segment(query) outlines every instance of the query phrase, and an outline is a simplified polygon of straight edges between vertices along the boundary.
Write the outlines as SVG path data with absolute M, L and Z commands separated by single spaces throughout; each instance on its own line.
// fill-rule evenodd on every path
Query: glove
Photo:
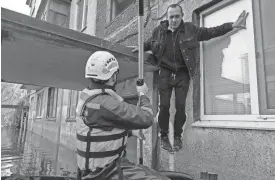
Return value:
M 145 82 L 142 86 L 136 86 L 138 94 L 141 95 L 146 95 L 148 91 L 148 88 Z

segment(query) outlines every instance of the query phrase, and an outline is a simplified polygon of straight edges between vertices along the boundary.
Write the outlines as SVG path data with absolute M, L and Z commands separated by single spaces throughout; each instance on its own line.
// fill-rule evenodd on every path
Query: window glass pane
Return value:
M 47 112 L 47 116 L 50 117 L 51 116 L 52 108 L 52 97 L 53 99 L 52 94 L 53 88 L 49 88 L 48 97 L 48 101 Z
M 79 0 L 78 5 L 77 20 L 77 30 L 81 30 L 82 28 L 82 24 L 83 12 L 84 0 Z
M 53 24 L 58 25 L 63 27 L 67 27 L 68 25 L 68 19 L 66 15 L 58 13 L 59 12 L 55 12 L 51 10 L 49 11 L 49 15 L 48 22 L 49 22 Z
M 57 97 L 58 89 L 54 88 L 49 88 L 48 100 L 47 115 L 49 117 L 56 117 L 57 100 Z
M 67 4 L 57 1 L 52 1 L 50 5 L 50 9 L 51 9 L 56 12 L 58 12 L 62 14 L 67 15 L 69 14 L 69 4 Z
M 57 107 L 58 94 L 57 96 L 58 92 L 58 89 L 56 88 L 54 88 L 54 92 L 53 103 L 52 110 L 53 108 L 52 113 L 51 117 L 52 115 L 52 117 L 56 117 Z
M 275 25 L 274 21 L 275 13 L 274 9 L 275 5 L 275 1 L 273 0 L 266 0 L 262 1 L 258 1 L 260 2 L 261 10 L 260 8 L 261 14 L 262 32 L 263 40 L 264 60 L 265 70 L 266 90 L 267 108 L 270 109 L 275 109 L 275 32 Z
M 41 94 L 38 94 L 37 99 L 37 109 L 36 107 L 37 111 L 36 109 L 37 116 L 36 114 L 37 117 L 42 116 L 42 112 L 43 98 L 43 93 L 39 93 Z
M 88 3 L 86 3 L 85 8 L 84 20 L 83 25 L 84 23 L 84 27 L 82 27 L 83 29 L 86 25 L 87 27 L 87 19 L 88 7 Z
M 204 88 L 204 99 L 205 115 L 220 115 L 243 114 L 251 114 L 250 91 L 249 68 L 249 61 L 251 61 L 251 57 L 250 55 L 254 53 L 254 50 L 249 49 L 247 45 L 251 42 L 249 34 L 253 33 L 253 23 L 247 21 L 247 30 L 238 31 L 237 33 L 229 35 L 203 43 L 203 50 Z M 251 0 L 241 0 L 227 6 L 204 17 L 203 22 L 205 27 L 211 27 L 223 24 L 225 22 L 231 22 L 235 21 L 242 10 L 246 10 L 252 14 L 251 9 Z
M 70 104 L 69 102 L 68 109 L 68 117 L 75 117 L 76 115 L 76 108 L 78 97 L 78 91 L 71 90 L 71 92 L 69 94 Z

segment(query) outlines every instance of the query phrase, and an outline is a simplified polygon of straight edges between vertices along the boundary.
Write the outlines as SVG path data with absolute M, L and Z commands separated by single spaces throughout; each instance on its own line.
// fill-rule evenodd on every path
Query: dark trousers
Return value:
M 183 131 L 183 129 L 182 128 L 186 120 L 185 106 L 186 100 L 187 95 L 189 87 L 189 82 L 190 78 L 187 69 L 183 69 L 178 72 L 177 74 L 173 74 L 172 71 L 171 71 L 167 69 L 161 68 L 159 76 L 159 82 L 158 80 L 160 99 L 160 110 L 158 118 L 158 121 L 160 129 L 161 136 L 164 136 L 168 135 L 169 129 L 169 121 L 170 115 L 169 111 L 170 107 L 170 101 L 173 88 L 174 88 L 175 92 L 175 105 L 176 111 L 174 123 L 174 136 L 178 136 L 180 137 Z

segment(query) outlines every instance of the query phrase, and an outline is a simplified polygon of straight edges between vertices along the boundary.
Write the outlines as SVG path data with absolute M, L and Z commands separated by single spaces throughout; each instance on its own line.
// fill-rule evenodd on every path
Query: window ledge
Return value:
M 68 122 L 76 122 L 76 118 L 70 117 L 68 117 L 68 119 L 67 117 L 65 121 Z
M 208 121 L 204 120 L 202 121 L 198 121 L 192 124 L 192 127 L 199 128 L 215 128 L 234 129 L 242 129 L 259 130 L 263 130 L 270 131 L 275 130 L 275 121 L 253 121 L 216 121 L 218 120 L 212 121 Z
M 49 118 L 49 117 L 45 120 L 50 121 L 56 121 L 56 118 Z

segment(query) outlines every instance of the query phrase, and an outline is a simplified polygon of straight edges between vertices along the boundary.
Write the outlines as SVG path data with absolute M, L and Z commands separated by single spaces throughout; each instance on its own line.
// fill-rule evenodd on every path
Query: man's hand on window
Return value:
M 237 20 L 233 23 L 233 28 L 236 28 L 240 30 L 241 29 L 246 29 L 246 20 L 249 13 L 244 10 L 239 16 Z

